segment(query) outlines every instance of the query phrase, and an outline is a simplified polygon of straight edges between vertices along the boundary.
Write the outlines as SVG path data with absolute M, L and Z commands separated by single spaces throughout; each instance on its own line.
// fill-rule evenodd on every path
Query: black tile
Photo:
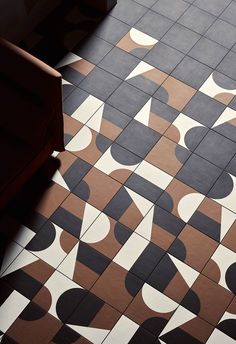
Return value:
M 80 234 L 82 222 L 82 220 L 77 217 L 63 208 L 61 207 L 59 207 L 54 213 L 51 217 L 50 220 L 74 236 L 78 238 L 80 238 Z
M 195 152 L 197 154 L 218 166 L 222 168 L 225 168 L 226 166 L 236 153 L 236 143 L 235 143 L 221 135 L 213 131 L 209 131 L 196 149 Z
M 196 43 L 199 39 L 200 35 L 177 23 L 176 22 L 164 36 L 161 40 L 161 41 L 186 54 Z
M 189 6 L 189 4 L 182 0 L 160 0 L 156 2 L 156 3 L 152 8 L 152 10 L 156 11 L 156 12 L 165 16 L 175 21 L 184 13 Z
M 135 26 L 135 28 L 157 39 L 160 39 L 170 28 L 173 24 L 173 21 L 172 21 L 167 18 L 152 11 L 148 11 L 139 21 Z
M 140 61 L 139 59 L 124 51 L 116 47 L 114 47 L 104 58 L 99 64 L 98 66 L 105 70 L 122 79 L 125 79 L 133 70 L 138 64 Z
M 63 178 L 70 189 L 71 190 L 78 184 L 89 171 L 92 167 L 89 163 L 79 158 L 76 159 L 76 160 L 63 175 Z
M 181 219 L 170 213 L 159 206 L 155 206 L 154 214 L 153 223 L 162 228 L 171 234 L 175 236 L 178 236 L 184 227 L 185 226 L 185 222 Z M 161 201 L 161 198 L 159 198 L 158 202 L 156 203 L 161 203 L 160 199 Z
M 211 98 L 204 94 L 200 92 L 197 92 L 186 106 L 183 111 L 183 113 L 194 119 L 202 124 L 210 127 L 213 125 L 224 110 L 225 109 L 225 105 L 219 102 L 213 98 Z
M 222 173 L 212 188 L 209 192 L 207 196 L 214 199 L 221 199 L 226 197 L 231 194 L 231 193 L 234 189 L 234 184 L 232 178 L 229 173 L 228 173 L 224 171 Z M 229 209 L 233 208 L 235 212 L 235 201 L 236 200 L 232 199 L 232 204 L 229 203 L 231 203 L 230 200 L 227 202 L 227 206 Z
M 231 0 L 206 0 L 196 0 L 194 3 L 194 5 L 216 16 L 218 16 L 224 11 L 226 7 L 230 4 Z
M 85 59 L 94 64 L 95 64 L 99 63 L 102 59 L 113 47 L 113 45 L 95 36 L 90 36 L 89 38 L 87 37 L 75 48 L 73 50 L 75 54 Z
M 228 49 L 227 49 L 216 43 L 204 37 L 202 37 L 190 51 L 188 55 L 201 62 L 213 68 L 214 68 L 220 63 L 224 56 L 228 53 Z
M 104 101 L 109 97 L 120 84 L 122 81 L 118 78 L 107 72 L 97 67 L 95 67 L 91 73 L 84 79 L 80 85 L 81 88 L 87 91 L 87 92 Z
M 172 73 L 173 76 L 196 89 L 199 89 L 213 71 L 214 70 L 207 66 L 188 56 L 185 56 L 184 58 Z
M 125 185 L 126 186 L 133 190 L 137 193 L 148 199 L 153 202 L 155 202 L 160 195 L 162 194 L 163 190 L 157 186 L 150 182 L 144 178 L 134 173 L 133 173 L 126 182 Z
M 114 8 L 110 13 L 111 15 L 112 16 L 132 26 L 144 15 L 147 10 L 147 8 L 131 0 L 124 0 L 126 1 L 121 0 L 123 1 L 118 1 L 117 5 Z
M 183 58 L 184 54 L 177 50 L 161 42 L 158 42 L 145 57 L 144 60 L 157 68 L 169 74 L 173 71 L 173 70 L 179 63 Z
M 192 30 L 200 34 L 204 34 L 212 24 L 215 21 L 216 17 L 207 12 L 202 10 L 197 7 L 193 6 L 190 6 L 183 15 L 179 18 L 178 22 L 183 25 Z
M 133 118 L 146 103 L 149 99 L 150 97 L 149 95 L 134 87 L 125 82 L 118 87 L 118 88 L 111 96 L 107 101 L 107 103 L 118 109 L 127 115 Z
M 141 327 L 140 326 L 136 332 L 135 332 L 134 336 L 130 339 L 129 344 L 138 344 L 142 343 L 149 344 L 155 344 L 156 342 L 156 336 L 155 336 L 148 331 Z
M 78 88 L 76 88 L 66 99 L 63 103 L 63 111 L 68 115 L 72 115 L 77 108 L 89 97 L 89 94 L 83 90 Z
M 124 129 L 124 130 L 121 134 L 116 141 L 120 145 L 141 157 L 144 158 L 151 149 L 159 139 L 160 138 L 160 134 L 159 134 L 155 131 L 134 120 Z
M 94 34 L 112 44 L 116 45 L 121 38 L 130 30 L 130 26 L 123 22 L 111 16 L 108 16 L 103 19 L 94 32 Z
M 232 47 L 236 42 L 236 27 L 220 19 L 217 19 L 205 34 L 206 37 L 220 44 L 229 49 L 233 48 Z
M 236 53 L 230 51 L 221 62 L 216 69 L 222 73 L 235 80 L 236 80 Z
M 180 171 L 177 174 L 176 178 L 190 186 L 196 190 L 204 194 L 208 192 L 215 182 L 220 175 L 222 170 L 204 159 L 194 154 L 187 160 L 187 161 Z

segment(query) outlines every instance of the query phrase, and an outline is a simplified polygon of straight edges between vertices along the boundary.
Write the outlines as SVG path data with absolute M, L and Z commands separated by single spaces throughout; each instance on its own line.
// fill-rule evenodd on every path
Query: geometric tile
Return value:
M 99 24 L 95 29 L 94 34 L 100 38 L 110 43 L 115 45 L 129 30 L 129 26 L 126 24 L 115 18 L 111 16 L 106 16 Z
M 181 111 L 184 107 L 190 100 L 196 92 L 196 90 L 189 86 L 170 76 L 164 82 L 160 88 L 158 89 L 154 95 L 154 97 L 171 106 L 177 110 Z
M 202 272 L 205 275 L 223 287 L 231 291 L 236 295 L 236 287 L 235 283 L 236 275 L 235 277 L 236 257 L 236 253 L 226 248 L 222 245 L 219 245 L 209 261 Z
M 120 20 L 125 23 L 126 23 L 132 26 L 133 25 L 146 13 L 147 10 L 148 9 L 130 0 L 125 0 L 127 1 L 120 1 L 112 10 L 110 14 L 114 17 Z
M 198 122 L 191 118 L 181 113 L 169 127 L 167 130 L 164 134 L 164 136 L 177 143 L 183 147 L 190 150 L 190 151 L 194 151 L 200 142 L 204 137 L 208 131 L 208 129 L 204 126 Z
M 220 19 L 217 19 L 205 34 L 206 37 L 216 42 L 229 49 L 233 48 L 232 47 L 236 42 L 236 37 L 235 39 L 236 33 L 236 27 Z
M 176 257 L 196 270 L 201 272 L 204 267 L 218 246 L 217 242 L 205 235 L 190 225 L 186 225 L 179 235 L 177 239 L 173 243 L 168 251 L 172 255 Z M 204 241 L 204 245 L 202 244 Z
M 178 173 L 176 177 L 183 182 L 192 187 L 203 194 L 207 194 L 221 173 L 221 169 L 217 167 L 211 163 L 200 157 L 194 154 L 192 154 L 180 171 Z
M 221 15 L 220 18 L 226 21 L 227 22 L 232 23 L 230 24 L 235 25 L 236 8 L 236 4 L 233 2 L 232 1 L 229 5 Z
M 168 249 L 182 230 L 185 224 L 182 220 L 171 214 L 165 210 L 157 206 L 151 208 L 151 209 L 138 226 L 134 231 L 139 234 L 148 240 L 152 242 L 164 250 L 168 250 Z
M 163 135 L 157 143 L 152 149 L 146 157 L 145 160 L 159 168 L 169 174 L 175 176 L 189 157 L 191 153 L 187 149 L 181 146 L 170 140 Z M 162 157 L 165 156 L 165 159 Z
M 159 0 L 151 9 L 175 21 L 184 13 L 189 6 L 185 1 L 181 0 L 173 0 L 175 1 L 169 0 Z
M 206 343 L 207 344 L 216 344 L 218 341 L 218 343 L 233 344 L 235 343 L 235 340 L 225 334 L 217 329 L 214 329 L 214 330 L 209 339 Z
M 217 0 L 208 0 L 207 2 L 203 0 L 196 0 L 194 5 L 216 16 L 219 16 L 227 6 L 228 6 L 231 1 L 229 0 L 215 1 Z
M 231 109 L 232 108 L 227 107 L 223 112 L 221 115 L 214 124 L 212 128 L 212 129 L 221 134 L 225 136 L 235 142 L 236 142 L 235 134 L 236 132 L 236 111 Z
M 230 51 L 224 58 L 220 64 L 218 65 L 216 69 L 220 72 L 233 79 L 236 81 L 236 53 Z M 234 27 L 234 28 L 236 32 L 236 27 Z
M 97 169 L 93 167 L 86 175 L 78 185 L 73 189 L 73 193 L 79 197 L 92 205 L 98 209 L 103 210 L 104 208 L 117 192 L 122 185 L 107 175 L 103 173 Z
M 225 311 L 229 304 L 233 298 L 233 294 L 224 288 L 220 286 L 203 275 L 199 275 L 199 276 L 191 288 L 186 295 L 181 303 L 181 305 L 197 315 L 211 324 L 216 325 Z
M 118 42 L 116 46 L 121 49 L 137 57 L 141 58 L 145 56 L 149 50 L 151 50 L 155 45 L 158 41 L 154 38 L 134 28 L 130 28 L 132 29 Z
M 220 320 L 217 326 L 218 329 L 235 340 L 236 340 L 235 321 L 236 323 L 236 299 L 235 296 L 232 302 L 229 306 L 224 314 Z

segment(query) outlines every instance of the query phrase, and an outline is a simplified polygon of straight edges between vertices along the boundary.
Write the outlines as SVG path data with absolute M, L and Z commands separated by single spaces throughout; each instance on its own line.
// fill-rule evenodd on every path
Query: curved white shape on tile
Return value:
M 155 45 L 158 41 L 158 40 L 138 30 L 134 28 L 133 27 L 130 31 L 130 36 L 132 40 L 136 43 L 140 45 L 147 46 L 151 46 Z
M 81 240 L 89 244 L 98 242 L 104 239 L 108 234 L 111 226 L 110 221 L 107 215 L 103 213 L 101 213 L 98 217 L 93 223 L 88 230 L 84 235 Z
M 142 289 L 142 296 L 145 303 L 149 308 L 156 312 L 161 313 L 169 313 L 175 310 L 178 306 L 178 304 L 168 297 L 151 286 L 146 283 L 145 283 Z
M 88 127 L 84 126 L 73 138 L 66 146 L 66 150 L 73 152 L 76 152 L 81 151 L 85 149 L 89 146 L 92 141 L 92 133 L 90 129 Z
M 183 221 L 188 222 L 191 217 L 197 209 L 205 197 L 205 196 L 199 193 L 193 193 L 185 195 L 179 202 L 178 207 L 178 212 L 180 217 Z

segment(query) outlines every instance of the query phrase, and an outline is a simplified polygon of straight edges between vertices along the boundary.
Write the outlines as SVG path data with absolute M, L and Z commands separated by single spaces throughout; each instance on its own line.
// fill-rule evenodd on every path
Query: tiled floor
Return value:
M 95 15 L 90 17 L 81 14 L 76 7 L 66 15 L 67 25 L 71 31 L 63 37 L 64 47 L 67 53 L 56 67 L 63 75 L 66 151 L 57 155 L 61 165 L 50 181 L 46 174 L 42 179 L 47 186 L 30 219 L 24 214 L 28 195 L 33 193 L 30 185 L 2 217 L 0 225 L 5 230 L 14 223 L 18 231 L 2 258 L 0 309 L 0 342 L 6 344 L 68 344 L 72 343 L 117 344 L 231 344 L 236 343 L 236 66 L 236 0 L 119 0 L 117 5 L 84 42 L 77 44 L 86 33 L 79 22 L 88 27 L 98 19 Z M 49 40 L 42 40 L 40 28 L 24 42 L 32 49 L 37 44 L 46 53 Z

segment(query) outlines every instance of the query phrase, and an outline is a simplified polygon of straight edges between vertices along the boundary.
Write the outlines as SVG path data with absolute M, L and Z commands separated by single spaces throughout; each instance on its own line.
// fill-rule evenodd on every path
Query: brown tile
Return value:
M 180 170 L 183 165 L 181 161 L 177 159 L 176 155 L 176 151 L 177 147 L 180 149 L 185 150 L 174 142 L 163 136 L 153 148 L 150 152 L 145 159 L 147 161 L 173 176 L 175 176 L 179 170 Z M 187 150 L 186 149 L 186 159 L 188 156 Z
M 81 60 L 71 63 L 69 66 L 75 70 L 79 72 L 85 76 L 86 76 L 94 69 L 95 65 L 87 61 L 88 60 L 81 59 Z
M 198 271 L 202 271 L 202 270 L 218 246 L 218 243 L 215 241 L 189 225 L 186 225 L 185 227 L 179 235 L 177 239 L 170 248 L 169 252 L 193 268 Z
M 233 298 L 233 294 L 224 288 L 220 286 L 206 277 L 202 275 L 200 275 L 193 285 L 191 289 L 187 294 L 181 304 L 185 307 L 213 325 L 216 325 L 225 311 L 229 305 Z
M 236 252 L 236 222 L 234 222 L 234 223 L 229 230 L 223 239 L 222 244 L 224 245 L 233 251 Z
M 77 120 L 68 115 L 64 114 L 63 116 L 64 124 L 64 134 L 70 135 L 71 137 L 75 136 L 78 132 L 83 126 L 84 125 Z

